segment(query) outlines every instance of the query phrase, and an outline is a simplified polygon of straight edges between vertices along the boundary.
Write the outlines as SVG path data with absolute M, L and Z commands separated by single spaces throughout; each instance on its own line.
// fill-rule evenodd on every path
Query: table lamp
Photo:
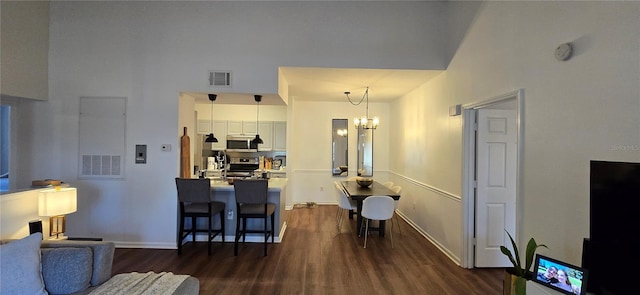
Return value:
M 50 217 L 50 236 L 55 236 L 57 240 L 64 235 L 65 229 L 65 214 L 74 213 L 77 209 L 77 192 L 76 188 L 65 188 L 55 187 L 57 188 L 43 190 L 39 192 L 39 201 L 38 212 L 40 216 L 46 216 Z

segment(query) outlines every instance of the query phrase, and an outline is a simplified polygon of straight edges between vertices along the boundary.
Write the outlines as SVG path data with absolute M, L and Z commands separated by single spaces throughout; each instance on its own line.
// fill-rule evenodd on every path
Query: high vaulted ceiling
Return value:
M 351 92 L 350 97 L 354 100 L 361 99 L 367 87 L 369 87 L 369 101 L 374 102 L 391 101 L 404 95 L 443 72 L 439 70 L 403 70 L 381 69 L 349 69 L 327 68 L 285 67 L 281 67 L 281 78 L 285 79 L 289 86 L 289 96 L 296 100 L 325 101 L 346 101 L 345 91 Z M 215 103 L 228 104 L 255 104 L 253 93 L 219 93 Z M 263 95 L 261 105 L 285 105 L 277 94 Z M 209 103 L 207 93 L 192 93 L 186 93 L 196 98 L 196 103 Z

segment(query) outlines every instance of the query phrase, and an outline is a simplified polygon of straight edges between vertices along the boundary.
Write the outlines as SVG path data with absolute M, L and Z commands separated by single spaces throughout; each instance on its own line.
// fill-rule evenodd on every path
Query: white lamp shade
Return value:
M 59 190 L 53 189 L 47 189 L 39 192 L 39 203 L 38 212 L 39 216 L 54 216 L 63 215 L 75 212 L 77 209 L 77 192 L 76 188 L 60 188 Z

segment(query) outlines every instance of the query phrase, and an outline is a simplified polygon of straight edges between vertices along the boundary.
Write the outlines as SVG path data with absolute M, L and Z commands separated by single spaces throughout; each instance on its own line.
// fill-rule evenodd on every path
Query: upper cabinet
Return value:
M 286 122 L 282 121 L 275 121 L 277 122 L 273 122 L 273 150 L 276 151 L 286 151 Z
M 213 131 L 214 135 L 218 140 L 218 142 L 212 144 L 212 150 L 222 150 L 226 149 L 226 138 L 228 133 L 227 130 L 227 121 L 219 120 L 214 120 L 213 125 Z M 197 127 L 197 133 L 203 135 L 211 133 L 210 128 L 211 130 L 211 120 L 198 120 Z
M 258 124 L 254 121 L 239 121 L 213 120 L 213 132 L 218 141 L 212 145 L 212 150 L 222 150 L 226 149 L 226 141 L 227 135 L 252 135 L 259 134 L 264 143 L 259 146 L 259 151 L 286 151 L 286 121 L 262 121 Z M 204 135 L 211 133 L 211 120 L 197 120 L 197 134 Z
M 231 135 L 253 135 L 257 134 L 257 123 L 253 121 L 228 121 L 227 128 L 228 126 L 227 132 Z
M 274 140 L 273 135 L 274 134 L 273 129 L 274 123 L 270 121 L 268 122 L 260 122 L 259 124 L 259 128 L 258 133 L 263 141 L 263 144 L 258 145 L 258 150 L 261 151 L 268 151 L 273 150 L 273 144 Z
M 214 131 L 214 135 L 218 140 L 218 142 L 212 144 L 212 150 L 222 150 L 226 149 L 227 126 L 227 121 L 220 121 L 216 120 L 213 125 Z

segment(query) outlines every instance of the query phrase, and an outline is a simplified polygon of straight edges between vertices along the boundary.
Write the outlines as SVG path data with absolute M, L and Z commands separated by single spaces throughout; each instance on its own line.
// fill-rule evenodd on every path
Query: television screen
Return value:
M 545 286 L 561 292 L 565 294 L 578 294 L 582 295 L 586 294 L 587 284 L 587 271 L 579 267 L 566 263 L 545 256 L 539 255 L 536 255 L 534 267 L 535 273 L 534 281 Z
M 640 262 L 640 254 L 638 250 L 640 246 L 640 223 L 638 217 L 640 206 L 640 163 L 601 161 L 591 161 L 590 166 L 590 234 L 588 246 L 583 253 L 583 266 L 589 270 L 589 282 L 588 291 L 595 294 L 626 294 L 627 286 L 619 282 L 630 282 L 637 279 L 636 269 Z

